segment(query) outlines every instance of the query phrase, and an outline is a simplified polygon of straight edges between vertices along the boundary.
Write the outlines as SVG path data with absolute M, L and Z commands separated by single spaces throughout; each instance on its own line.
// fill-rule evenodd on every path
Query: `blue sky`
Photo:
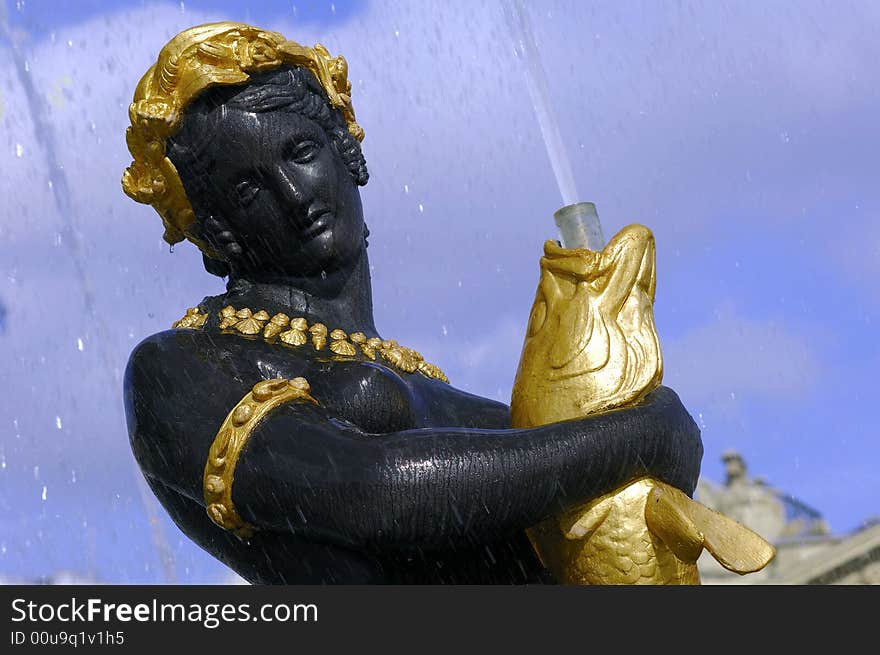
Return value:
M 28 68 L 62 171 L 52 169 L 6 38 L 0 41 L 0 296 L 7 311 L 0 346 L 0 364 L 10 380 L 0 400 L 0 576 L 33 577 L 64 568 L 113 582 L 209 582 L 223 579 L 225 569 L 188 542 L 138 491 L 121 409 L 120 377 L 129 351 L 141 338 L 169 326 L 187 308 L 222 287 L 202 270 L 196 248 L 183 243 L 170 254 L 154 211 L 123 196 L 118 181 L 130 159 L 122 139 L 133 86 L 167 39 L 181 29 L 213 19 L 247 20 L 309 44 L 319 41 L 347 57 L 371 180 L 362 193 L 368 223 L 377 325 L 384 334 L 419 349 L 444 368 L 456 387 L 508 401 L 544 239 L 555 237 L 552 214 L 561 202 L 499 2 L 394 3 L 390 2 L 87 2 L 6 2 L 11 37 Z M 664 2 L 532 2 L 529 13 L 582 200 L 596 202 L 607 237 L 632 221 L 652 228 L 658 247 L 657 323 L 666 362 L 665 383 L 676 389 L 704 430 L 704 476 L 721 481 L 720 452 L 733 446 L 744 454 L 752 472 L 822 511 L 835 532 L 848 532 L 880 511 L 876 422 L 871 390 L 880 362 L 876 337 L 880 259 L 880 202 L 877 198 L 880 100 L 877 29 L 880 6 L 871 2 Z M 47 184 L 61 174 L 69 187 L 62 217 Z M 162 566 L 156 539 L 174 556 L 171 568 Z

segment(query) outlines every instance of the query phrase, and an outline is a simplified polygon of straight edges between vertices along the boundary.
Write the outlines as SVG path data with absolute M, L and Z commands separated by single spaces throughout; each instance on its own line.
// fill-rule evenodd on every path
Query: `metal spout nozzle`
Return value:
M 584 248 L 596 251 L 601 251 L 605 244 L 600 221 L 594 203 L 590 202 L 580 202 L 573 204 L 567 205 L 554 212 L 554 219 L 561 236 L 561 245 L 565 248 Z

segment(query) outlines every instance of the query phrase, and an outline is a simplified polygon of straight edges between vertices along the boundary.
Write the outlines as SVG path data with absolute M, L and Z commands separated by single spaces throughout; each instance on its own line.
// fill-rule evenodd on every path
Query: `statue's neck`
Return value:
M 304 317 L 310 322 L 322 322 L 330 329 L 339 328 L 349 333 L 359 331 L 364 333 L 367 337 L 378 336 L 374 323 L 371 286 L 368 257 L 365 248 L 361 255 L 352 265 L 334 272 L 311 277 L 274 277 L 270 279 L 260 279 L 250 275 L 231 274 L 227 286 L 227 292 L 211 299 L 213 304 L 231 305 L 237 308 L 247 307 L 255 311 L 263 309 L 271 314 L 281 312 L 291 317 Z

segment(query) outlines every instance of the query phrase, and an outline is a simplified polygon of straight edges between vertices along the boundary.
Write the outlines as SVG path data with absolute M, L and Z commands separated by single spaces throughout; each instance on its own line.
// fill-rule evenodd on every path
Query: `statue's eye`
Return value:
M 302 164 L 308 163 L 314 160 L 318 155 L 322 145 L 312 140 L 305 140 L 296 144 L 291 150 L 290 157 L 295 163 Z
M 244 206 L 249 205 L 256 197 L 260 189 L 254 180 L 245 180 L 236 185 L 235 189 L 238 200 Z

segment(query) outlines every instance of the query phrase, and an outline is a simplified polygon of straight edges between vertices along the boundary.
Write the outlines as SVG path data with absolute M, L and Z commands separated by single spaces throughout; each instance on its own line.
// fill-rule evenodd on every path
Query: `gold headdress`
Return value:
M 212 254 L 210 248 L 191 231 L 195 216 L 176 169 L 166 154 L 166 139 L 179 129 L 184 110 L 201 92 L 212 86 L 244 83 L 253 74 L 268 71 L 286 64 L 305 67 L 313 73 L 327 94 L 332 106 L 340 109 L 350 132 L 360 142 L 365 134 L 356 121 L 351 101 L 347 62 L 341 55 L 333 58 L 324 46 L 316 44 L 313 49 L 288 40 L 280 34 L 235 22 L 220 22 L 193 27 L 178 34 L 162 48 L 157 61 L 140 80 L 129 108 L 131 125 L 126 131 L 126 142 L 134 160 L 123 174 L 122 185 L 126 194 L 136 201 L 152 205 L 161 216 L 165 227 L 164 239 L 172 245 L 186 238 L 193 242 L 205 253 Z

